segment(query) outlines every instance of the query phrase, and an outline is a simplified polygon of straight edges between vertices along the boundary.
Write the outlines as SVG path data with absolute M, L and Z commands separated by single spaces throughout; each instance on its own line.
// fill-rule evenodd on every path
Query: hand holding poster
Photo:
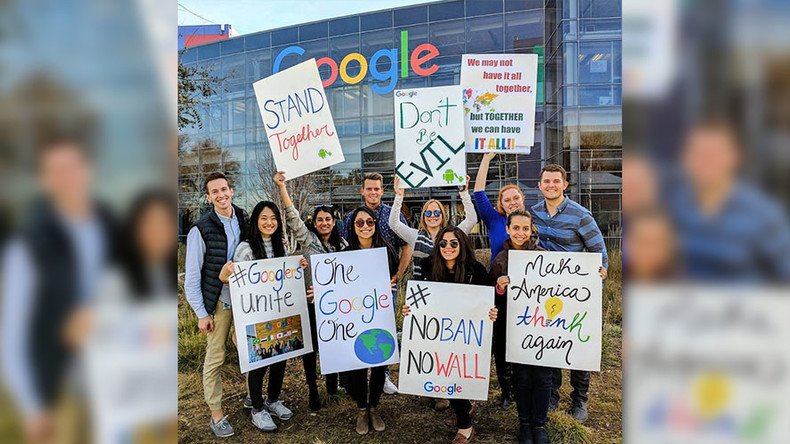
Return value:
M 466 158 L 464 148 L 464 120 L 460 85 L 404 90 L 396 90 L 394 94 L 395 116 L 395 132 L 396 172 L 402 180 L 405 188 L 460 185 L 465 182 L 466 170 Z
M 254 83 L 253 86 L 276 167 L 280 171 L 284 171 L 289 180 L 345 161 L 321 79 L 314 58 L 297 65 Z
M 460 81 L 463 88 L 463 96 L 466 128 L 465 132 L 466 152 L 476 152 L 503 151 L 513 153 L 530 153 L 534 140 L 538 56 L 534 54 L 468 54 L 463 56 Z
M 301 256 L 286 257 L 233 263 L 235 271 L 229 280 L 235 332 L 241 370 L 242 373 L 294 357 L 312 352 L 311 330 L 308 314 L 303 270 L 299 263 Z
M 494 306 L 494 287 L 419 281 L 408 281 L 406 301 L 412 312 L 404 318 L 401 366 L 399 376 L 399 392 L 441 398 L 486 400 L 488 395 L 493 323 L 488 316 L 489 309 Z
M 602 281 L 599 274 L 601 263 L 601 253 L 577 253 L 510 250 L 508 266 L 509 285 L 507 295 L 506 361 L 511 362 L 561 368 L 595 371 L 600 370 L 602 323 Z
M 398 355 L 393 296 L 391 291 L 386 248 L 360 250 L 310 256 L 315 295 L 317 332 L 320 355 L 321 374 L 328 374 L 357 369 L 393 364 L 398 362 Z

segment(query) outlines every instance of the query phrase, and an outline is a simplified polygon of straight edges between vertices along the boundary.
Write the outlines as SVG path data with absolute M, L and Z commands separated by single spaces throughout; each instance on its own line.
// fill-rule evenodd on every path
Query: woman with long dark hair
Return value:
M 247 228 L 246 240 L 239 244 L 234 254 L 233 261 L 238 262 L 286 256 L 286 250 L 280 211 L 275 203 L 268 201 L 261 201 L 256 205 L 251 214 Z M 272 418 L 272 414 L 282 420 L 288 420 L 294 415 L 279 399 L 283 383 L 284 375 L 287 361 L 280 361 L 269 366 L 251 370 L 247 376 L 248 390 L 252 403 L 252 422 L 255 426 L 264 431 L 275 431 L 277 427 Z M 267 397 L 264 401 L 262 393 L 264 375 L 270 369 L 267 390 Z
M 378 432 L 385 430 L 385 424 L 378 411 L 379 401 L 383 392 L 386 366 L 378 366 L 370 369 L 370 379 L 368 379 L 368 368 L 359 369 L 348 372 L 350 385 L 359 410 L 356 421 L 356 432 L 361 435 L 368 434 L 370 424 Z M 386 241 L 377 228 L 377 219 L 372 210 L 363 206 L 354 210 L 351 214 L 350 220 L 353 227 L 348 234 L 349 246 L 344 250 L 349 251 L 382 247 L 386 248 L 390 277 L 397 273 L 399 262 L 399 258 L 393 247 Z
M 476 260 L 471 242 L 466 234 L 459 227 L 447 226 L 437 233 L 437 245 L 430 258 L 426 263 L 426 269 L 431 271 L 424 277 L 428 280 L 439 282 L 480 285 L 488 286 L 492 283 L 485 267 Z M 473 409 L 470 401 L 463 399 L 451 399 L 449 402 L 455 413 L 455 421 L 457 428 L 457 432 L 452 442 L 454 444 L 465 444 L 471 442 L 475 434 L 472 422 Z M 491 307 L 488 312 L 489 319 L 496 322 L 497 316 L 497 307 Z M 410 305 L 403 305 L 402 310 L 403 316 L 410 315 Z
M 511 363 L 515 379 L 515 396 L 519 420 L 519 429 L 518 442 L 524 444 L 549 444 L 549 438 L 545 429 L 552 386 L 552 368 L 540 366 Z M 496 281 L 495 294 L 495 301 L 499 307 L 506 307 L 506 294 L 510 279 L 508 273 L 509 250 L 543 250 L 538 244 L 537 229 L 534 225 L 532 215 L 527 211 L 516 210 L 507 215 L 506 228 L 509 238 L 503 243 L 503 249 L 494 259 L 490 273 L 491 279 Z M 505 319 L 504 315 L 499 324 L 495 323 L 495 334 L 499 331 L 500 336 L 504 341 L 505 333 Z
M 283 202 L 287 226 L 292 230 L 296 241 L 300 246 L 301 252 L 307 259 L 313 254 L 322 254 L 340 251 L 349 244 L 341 237 L 331 206 L 315 206 L 312 217 L 312 222 L 309 226 L 303 222 L 289 195 L 285 183 L 285 174 L 279 170 L 274 177 L 274 181 L 280 192 Z M 321 405 L 317 385 L 317 369 L 316 360 L 318 348 L 315 308 L 313 301 L 312 292 L 308 292 L 308 308 L 312 334 L 313 352 L 302 356 L 304 370 L 309 392 L 309 408 L 314 411 L 320 409 Z M 338 381 L 338 374 L 328 374 L 325 379 L 327 393 L 331 401 L 337 399 Z M 309 289 L 312 285 L 312 273 L 305 273 L 305 284 Z

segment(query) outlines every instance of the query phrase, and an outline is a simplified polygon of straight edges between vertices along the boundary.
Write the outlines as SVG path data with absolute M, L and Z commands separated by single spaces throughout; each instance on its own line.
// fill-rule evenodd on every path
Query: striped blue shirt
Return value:
M 566 196 L 563 201 L 558 207 L 556 214 L 552 217 L 547 210 L 545 200 L 542 200 L 530 208 L 539 234 L 539 245 L 549 251 L 584 252 L 600 252 L 602 256 L 602 264 L 604 268 L 608 268 L 608 256 L 603 236 L 590 211 Z

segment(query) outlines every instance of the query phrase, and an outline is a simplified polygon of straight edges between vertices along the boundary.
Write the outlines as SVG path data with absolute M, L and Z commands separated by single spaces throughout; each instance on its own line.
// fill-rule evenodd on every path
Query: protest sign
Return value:
M 460 185 L 466 182 L 466 157 L 464 149 L 464 118 L 460 86 L 444 86 L 440 87 L 403 90 L 396 90 L 394 95 L 396 174 L 400 177 L 405 188 Z
M 399 392 L 438 398 L 486 400 L 488 394 L 493 325 L 488 316 L 489 309 L 494 306 L 494 287 L 461 284 L 418 281 L 409 281 L 406 293 L 406 301 L 412 313 L 404 318 L 401 363 L 399 377 Z
M 321 79 L 314 58 L 256 82 L 253 86 L 275 164 L 279 171 L 284 171 L 287 179 L 291 179 L 343 162 L 344 158 Z
M 391 290 L 386 248 L 374 248 L 361 250 L 315 255 L 310 256 L 316 308 L 316 317 L 321 373 L 328 374 L 357 369 L 393 364 L 398 362 L 398 354 L 393 295 Z
M 229 280 L 235 331 L 241 371 L 243 373 L 313 351 L 304 280 L 304 271 L 299 263 L 301 256 L 285 257 L 234 263 L 234 271 Z
M 510 281 L 507 292 L 506 361 L 511 362 L 561 368 L 596 371 L 600 370 L 602 322 L 602 281 L 599 274 L 601 263 L 601 253 L 580 253 L 510 250 L 508 266 Z
M 468 54 L 463 56 L 460 81 L 463 88 L 466 151 L 478 153 L 493 151 L 502 151 L 512 153 L 530 153 L 534 140 L 538 56 L 534 54 Z

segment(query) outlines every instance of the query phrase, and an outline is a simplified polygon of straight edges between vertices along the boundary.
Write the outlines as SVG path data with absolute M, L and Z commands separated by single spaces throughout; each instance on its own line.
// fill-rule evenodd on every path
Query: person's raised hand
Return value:
M 281 187 L 285 187 L 285 173 L 282 171 L 277 171 L 273 177 L 274 183 L 275 181 L 276 186 Z
M 394 193 L 398 196 L 404 196 L 404 190 L 400 185 L 400 181 L 399 177 L 395 174 L 394 181 Z

